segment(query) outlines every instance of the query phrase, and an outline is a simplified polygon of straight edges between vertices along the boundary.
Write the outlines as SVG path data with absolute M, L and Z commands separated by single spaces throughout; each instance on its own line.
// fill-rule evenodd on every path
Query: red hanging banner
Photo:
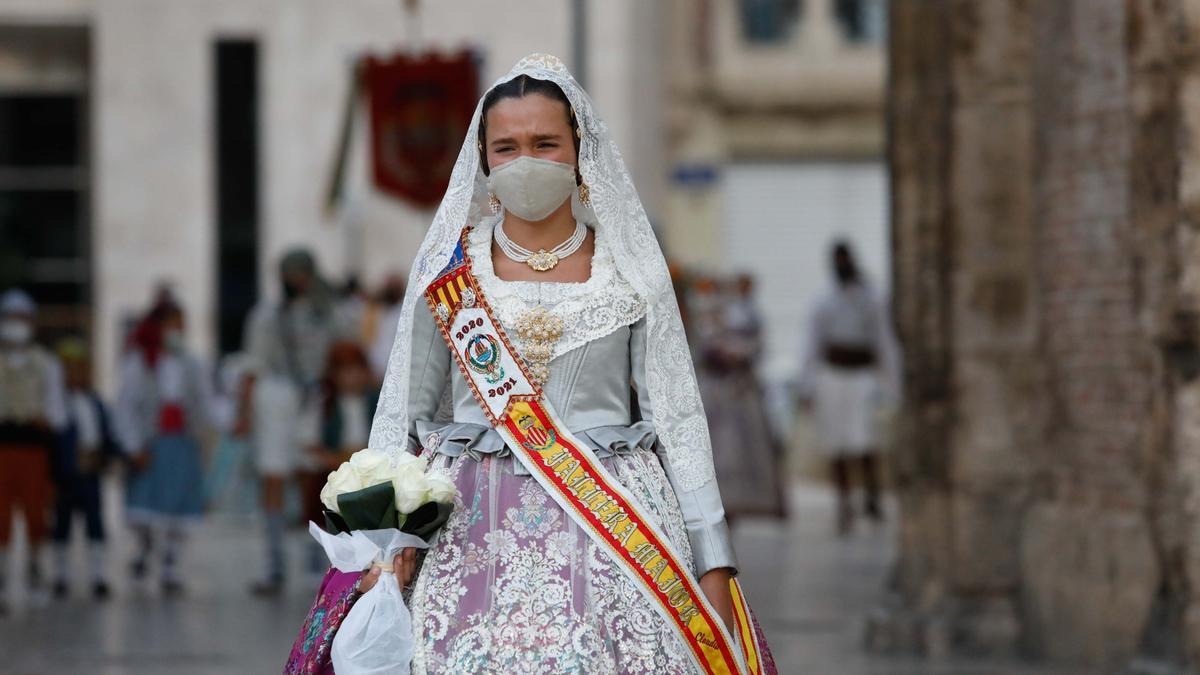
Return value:
M 421 208 L 435 208 L 444 194 L 463 139 L 468 129 L 478 96 L 478 71 L 476 62 L 469 51 L 453 55 L 395 56 L 385 59 L 369 57 L 366 62 L 364 76 L 369 99 L 373 177 L 378 189 L 404 198 Z

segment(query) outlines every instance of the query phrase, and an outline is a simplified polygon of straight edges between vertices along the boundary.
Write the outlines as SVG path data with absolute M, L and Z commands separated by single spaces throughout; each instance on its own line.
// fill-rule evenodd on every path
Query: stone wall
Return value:
M 1126 664 L 1136 655 L 1167 663 L 1200 663 L 1200 608 L 1191 589 L 1200 583 L 1200 240 L 1195 236 L 1200 204 L 1200 66 L 1196 61 L 1200 3 L 1195 0 L 896 0 L 892 2 L 890 152 L 892 163 L 896 316 L 906 355 L 907 408 L 896 460 L 902 515 L 895 606 L 871 637 L 876 648 L 915 648 L 935 656 L 950 652 L 1016 654 L 1094 665 Z

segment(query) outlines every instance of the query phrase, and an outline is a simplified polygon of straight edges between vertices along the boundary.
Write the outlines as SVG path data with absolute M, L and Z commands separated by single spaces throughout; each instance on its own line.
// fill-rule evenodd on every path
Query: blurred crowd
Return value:
M 829 249 L 829 287 L 812 300 L 796 349 L 801 361 L 797 372 L 784 374 L 789 414 L 796 411 L 809 421 L 814 449 L 824 460 L 837 497 L 836 528 L 841 535 L 851 533 L 858 515 L 874 521 L 882 520 L 882 451 L 887 439 L 887 421 L 899 405 L 900 358 L 885 300 L 860 266 L 850 241 L 836 240 Z M 756 302 L 754 277 L 746 273 L 726 277 L 674 270 L 673 276 L 693 354 L 710 431 L 723 500 L 731 523 L 746 515 L 784 517 L 786 509 L 784 487 L 788 425 L 772 424 L 760 375 L 765 322 Z M 853 499 L 855 485 L 862 487 L 862 503 L 856 507 Z
M 46 346 L 37 339 L 37 305 L 27 293 L 15 288 L 0 295 L 0 613 L 7 610 L 4 584 L 15 514 L 23 518 L 31 552 L 24 576 L 33 604 L 70 594 L 72 580 L 89 579 L 91 593 L 98 601 L 110 596 L 109 569 L 127 569 L 132 578 L 158 584 L 166 596 L 183 591 L 182 563 L 190 524 L 212 511 L 247 513 L 261 510 L 266 545 L 265 570 L 251 590 L 265 595 L 281 592 L 288 567 L 284 531 L 300 518 L 319 520 L 319 491 L 328 472 L 365 445 L 404 293 L 404 278 L 391 275 L 371 293 L 352 280 L 336 288 L 323 277 L 311 252 L 299 248 L 284 255 L 278 265 L 279 300 L 259 303 L 247 319 L 242 351 L 213 362 L 189 348 L 187 313 L 168 286 L 160 288 L 129 330 L 119 359 L 115 397 L 107 401 L 92 383 L 92 355 L 87 342 L 74 336 Z M 135 544 L 132 560 L 112 566 L 107 559 L 105 526 L 118 520 L 130 528 Z M 102 514 L 101 478 L 120 474 L 125 494 L 122 514 Z M 71 569 L 70 533 L 77 520 L 86 527 L 86 575 Z M 325 560 L 313 558 L 313 567 L 324 571 Z

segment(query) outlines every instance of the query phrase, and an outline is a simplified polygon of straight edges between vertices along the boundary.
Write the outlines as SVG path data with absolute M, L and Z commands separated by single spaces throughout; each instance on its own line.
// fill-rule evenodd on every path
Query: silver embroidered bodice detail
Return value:
M 611 245 L 602 227 L 596 231 L 595 252 L 592 259 L 590 279 L 583 282 L 504 281 L 496 277 L 491 252 L 492 232 L 502 215 L 486 219 L 474 227 L 468 237 L 468 246 L 475 276 L 486 298 L 517 349 L 523 353 L 525 346 L 516 328 L 522 316 L 540 306 L 560 318 L 563 323 L 563 334 L 554 342 L 550 361 L 585 344 L 639 320 L 646 314 L 646 304 L 622 276 L 613 263 Z

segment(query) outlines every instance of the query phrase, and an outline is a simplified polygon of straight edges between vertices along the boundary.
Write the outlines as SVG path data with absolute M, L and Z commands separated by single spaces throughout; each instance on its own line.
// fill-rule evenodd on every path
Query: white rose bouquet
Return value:
M 428 548 L 428 542 L 448 518 L 458 490 L 446 475 L 427 470 L 427 460 L 406 453 L 394 460 L 379 451 L 367 449 L 357 452 L 329 476 L 320 496 L 325 508 L 326 529 L 310 522 L 310 533 L 322 545 L 334 567 L 343 572 L 359 572 L 375 564 L 390 574 L 392 557 L 404 548 Z M 336 632 L 330 653 L 335 671 L 341 675 L 407 672 L 413 651 L 411 619 L 395 579 L 381 579 L 355 602 Z
M 355 530 L 396 529 L 428 539 L 446 520 L 457 491 L 448 477 L 438 472 L 427 471 L 427 460 L 404 452 L 396 460 L 379 451 L 365 449 L 355 453 L 335 471 L 330 473 L 320 496 L 325 509 L 326 529 L 335 532 L 347 532 Z

